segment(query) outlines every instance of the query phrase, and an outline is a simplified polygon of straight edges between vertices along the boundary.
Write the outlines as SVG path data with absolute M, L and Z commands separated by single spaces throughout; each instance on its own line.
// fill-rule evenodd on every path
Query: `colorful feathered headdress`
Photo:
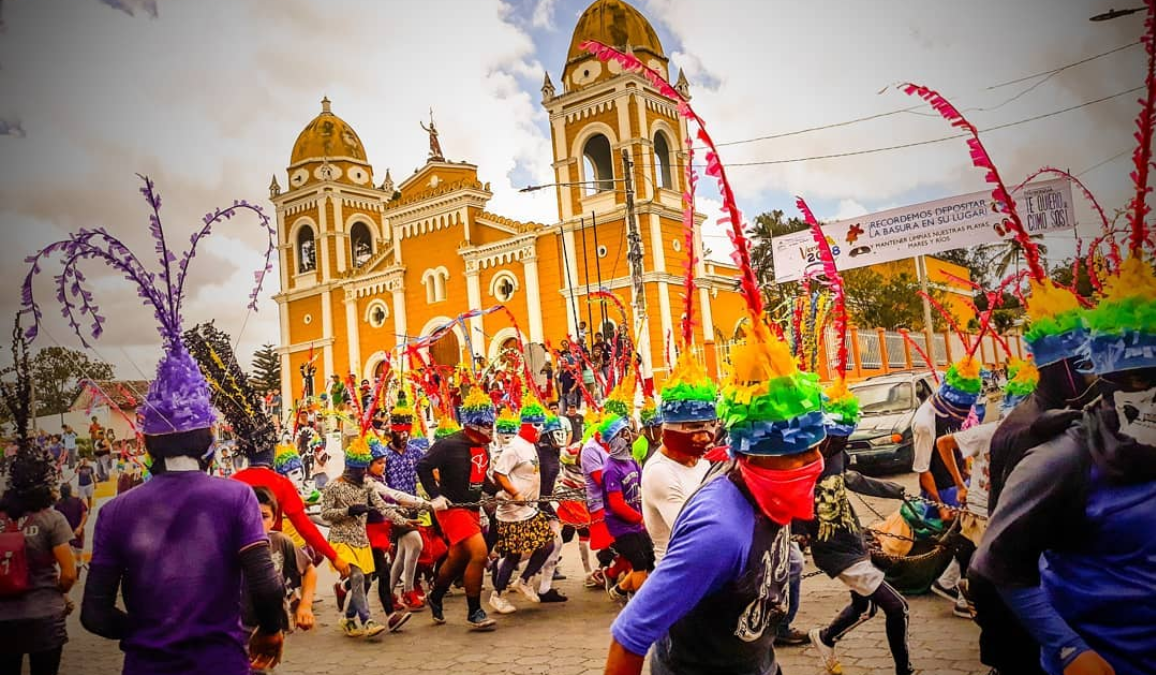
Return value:
M 551 414 L 547 414 L 543 425 L 542 432 L 545 433 L 556 431 L 562 431 L 564 428 L 560 419 L 557 415 Z
M 280 475 L 287 476 L 294 470 L 304 470 L 304 466 L 301 457 L 294 446 L 286 444 L 278 444 L 274 457 L 274 468 Z
M 390 411 L 390 418 L 389 422 L 392 427 L 411 427 L 413 423 L 414 411 L 409 402 L 404 389 L 400 389 L 398 393 L 397 399 L 394 405 Z
M 522 405 L 519 414 L 521 424 L 545 424 L 547 417 L 547 411 L 532 391 L 527 391 L 522 398 Z
M 69 324 L 84 345 L 88 346 L 80 321 L 91 321 L 87 333 L 95 339 L 101 336 L 106 319 L 100 313 L 79 266 L 85 259 L 98 261 L 118 272 L 135 285 L 145 304 L 154 310 L 165 351 L 144 403 L 142 431 L 147 435 L 161 435 L 208 428 L 214 423 L 208 387 L 196 364 L 182 343 L 182 305 L 188 268 L 200 242 L 210 234 L 213 226 L 246 210 L 256 214 L 268 238 L 264 269 L 256 273 L 256 287 L 250 295 L 249 310 L 255 310 L 258 296 L 266 276 L 271 270 L 276 233 L 260 207 L 239 200 L 229 208 L 219 209 L 203 217 L 203 226 L 190 239 L 191 245 L 179 259 L 170 248 L 159 215 L 161 200 L 151 180 L 142 176 L 144 186 L 141 191 L 150 208 L 149 227 L 159 259 L 159 273 L 151 272 L 129 248 L 102 228 L 78 230 L 66 239 L 49 245 L 27 260 L 31 268 L 22 285 L 22 312 L 30 313 L 34 320 L 26 333 L 29 340 L 36 338 L 42 311 L 33 296 L 33 279 L 41 270 L 41 265 L 54 256 L 63 259 L 62 271 L 56 278 L 56 297 Z
M 452 414 L 443 412 L 439 412 L 437 418 L 437 425 L 434 434 L 435 440 L 447 437 L 461 430 L 460 426 L 454 418 Z
M 495 420 L 495 411 L 493 403 L 489 396 L 482 392 L 480 386 L 473 386 L 463 403 L 461 413 L 462 422 L 467 425 L 486 426 L 494 425 Z
M 717 419 L 718 386 L 708 375 L 700 362 L 689 349 L 683 349 L 661 391 L 661 423 L 679 423 L 712 421 Z
M 641 427 L 652 427 L 661 426 L 664 421 L 663 417 L 655 401 L 652 397 L 646 397 L 639 413 Z
M 1087 350 L 1091 360 L 1093 373 L 1104 374 L 1135 369 L 1156 367 L 1156 272 L 1151 252 L 1144 249 L 1150 245 L 1150 233 L 1145 220 L 1149 211 L 1147 198 L 1152 189 L 1149 184 L 1152 159 L 1152 144 L 1156 122 L 1156 0 L 1148 0 L 1148 13 L 1143 41 L 1147 55 L 1146 92 L 1136 124 L 1138 145 L 1133 156 L 1135 194 L 1129 208 L 1129 257 L 1121 263 L 1117 274 L 1105 281 L 1101 299 L 1097 306 L 1084 314 L 1084 322 L 1090 334 Z
M 636 380 L 633 372 L 627 371 L 610 393 L 603 405 L 605 411 L 625 418 L 631 418 L 633 414 L 636 385 Z
M 213 405 L 226 419 L 236 436 L 239 450 L 254 463 L 271 464 L 274 460 L 274 449 L 277 443 L 277 432 L 271 417 L 263 412 L 260 397 L 237 361 L 229 336 L 209 322 L 195 326 L 183 334 L 184 345 L 195 360 L 211 391 Z
M 503 407 L 500 413 L 494 422 L 495 433 L 511 435 L 517 434 L 521 426 L 521 420 L 509 408 Z
M 629 420 L 613 413 L 606 413 L 597 428 L 597 432 L 602 442 L 607 443 L 623 430 L 627 428 L 630 424 Z

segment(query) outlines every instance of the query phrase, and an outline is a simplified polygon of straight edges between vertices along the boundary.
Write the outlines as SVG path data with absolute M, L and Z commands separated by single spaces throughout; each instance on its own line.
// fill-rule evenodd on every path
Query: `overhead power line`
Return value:
M 727 162 L 726 167 L 776 165 L 865 155 L 940 143 L 951 140 L 966 138 L 969 134 L 954 134 L 937 138 L 895 145 L 838 153 L 797 158 L 773 160 L 761 160 L 746 162 Z M 979 130 L 984 133 L 1005 129 L 1056 116 L 1143 90 L 1143 85 L 1131 89 L 1090 101 L 1084 102 L 1055 111 Z
M 934 115 L 920 112 L 924 108 L 922 104 L 907 107 L 834 123 L 745 139 L 715 143 L 719 147 L 730 146 L 785 138 L 825 130 L 839 128 L 901 114 Z M 1042 77 L 1046 78 L 997 105 L 985 108 L 979 107 L 966 109 L 966 111 L 989 111 L 997 109 L 1029 93 L 1061 72 L 1133 47 L 1142 43 L 1136 41 L 1062 66 L 986 87 L 979 91 L 989 91 Z

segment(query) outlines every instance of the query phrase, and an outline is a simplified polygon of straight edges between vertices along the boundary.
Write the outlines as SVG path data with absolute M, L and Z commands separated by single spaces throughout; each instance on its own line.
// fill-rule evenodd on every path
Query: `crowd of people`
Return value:
M 1136 190 L 1126 232 L 1104 234 L 1104 258 L 1086 265 L 1097 292 L 1085 298 L 1046 275 L 1036 247 L 973 127 L 937 92 L 912 85 L 906 89 L 971 136 L 971 157 L 996 185 L 992 200 L 1023 252 L 1029 269 L 1011 279 L 1026 310 L 1029 359 L 1008 362 L 999 412 L 986 410 L 984 370 L 971 343 L 936 382 L 913 419 L 918 495 L 853 470 L 846 449 L 863 413 L 846 380 L 846 291 L 827 239 L 802 198 L 797 204 L 815 236 L 821 270 L 809 278 L 811 292 L 830 296 L 830 323 L 840 337 L 826 385 L 801 352 L 824 322 L 777 324 L 764 306 L 738 210 L 716 154 L 708 172 L 722 183 L 749 322 L 746 343 L 734 345 L 724 377 L 715 379 L 694 355 L 693 266 L 689 266 L 677 355 L 658 392 L 648 385 L 626 335 L 563 342 L 542 389 L 517 352 L 448 369 L 428 363 L 419 349 L 409 349 L 373 383 L 335 376 L 324 393 L 305 392 L 283 429 L 237 363 L 230 338 L 209 323 L 183 330 L 180 296 L 150 276 L 134 278 L 157 317 L 165 347 L 136 429 L 148 457 L 142 482 L 99 506 L 80 610 L 84 629 L 121 643 L 125 673 L 249 674 L 277 667 L 289 632 L 314 628 L 319 566 L 331 566 L 341 631 L 353 641 L 399 631 L 421 610 L 436 624 L 448 623 L 445 598 L 457 586 L 466 597 L 465 627 L 484 633 L 525 603 L 566 603 L 554 586 L 560 557 L 575 538 L 587 585 L 622 606 L 610 629 L 606 674 L 639 674 L 649 654 L 652 674 L 781 675 L 776 650 L 809 644 L 826 672 L 839 675 L 846 635 L 881 611 L 895 673 L 916 673 L 909 610 L 903 591 L 920 585 L 954 601 L 956 613 L 979 623 L 979 657 L 998 674 L 1143 675 L 1156 672 L 1156 253 L 1145 204 L 1156 104 L 1156 6 L 1152 3 L 1148 25 L 1149 89 L 1138 136 Z M 93 504 L 60 479 L 68 440 L 39 441 L 29 432 L 30 381 L 26 337 L 17 320 L 12 381 L 3 380 L 3 399 L 15 427 L 0 517 L 0 666 L 18 673 L 27 654 L 34 675 L 58 672 L 78 570 L 76 552 Z M 847 604 L 826 625 L 803 631 L 793 625 L 804 595 L 805 548 L 818 571 L 847 587 Z M 867 531 L 849 500 L 847 491 L 904 501 L 893 517 Z M 673 100 L 680 95 L 631 55 L 594 45 L 595 55 L 641 74 Z M 214 431 L 223 415 L 239 461 L 222 470 Z M 679 110 L 711 144 L 701 119 L 684 99 Z M 1000 295 L 994 292 L 978 318 L 986 334 Z M 92 252 L 82 237 L 69 241 L 71 256 Z M 24 299 L 35 324 L 41 313 L 29 291 Z M 143 195 L 160 209 L 147 178 Z

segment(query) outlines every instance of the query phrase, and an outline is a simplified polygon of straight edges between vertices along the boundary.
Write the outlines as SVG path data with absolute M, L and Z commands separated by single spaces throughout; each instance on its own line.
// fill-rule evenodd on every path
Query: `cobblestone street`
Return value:
M 526 675 L 537 673 L 556 675 L 594 675 L 602 672 L 609 640 L 608 630 L 618 608 L 603 592 L 584 589 L 576 542 L 566 547 L 561 567 L 568 578 L 555 585 L 571 599 L 569 603 L 534 605 L 515 595 L 516 614 L 498 617 L 499 628 L 493 633 L 472 634 L 465 628 L 465 599 L 460 590 L 446 600 L 447 625 L 433 626 L 428 610 L 418 611 L 401 632 L 370 640 L 345 638 L 337 629 L 337 613 L 332 594 L 333 574 L 323 566 L 320 576 L 316 629 L 309 633 L 297 633 L 287 638 L 283 664 L 275 671 L 284 675 L 318 675 L 328 673 L 452 673 L 456 675 Z M 969 621 L 953 617 L 951 604 L 933 595 L 910 598 L 912 659 L 919 672 L 938 675 L 981 675 L 988 671 L 978 661 L 977 628 Z M 884 633 L 883 618 L 881 614 L 855 630 L 837 647 L 846 675 L 885 675 L 894 672 Z M 70 643 L 66 646 L 61 672 L 65 675 L 113 675 L 119 673 L 122 657 L 116 644 L 85 632 L 75 613 L 69 620 Z M 847 592 L 841 583 L 820 576 L 804 580 L 802 605 L 794 626 L 805 631 L 828 621 L 847 603 Z M 778 649 L 784 675 L 820 675 L 824 672 L 812 648 Z M 915 477 L 908 474 L 897 479 L 911 489 Z M 855 503 L 865 524 L 874 517 Z M 373 590 L 372 605 L 378 619 L 382 616 Z M 79 601 L 83 589 L 78 587 L 72 594 Z

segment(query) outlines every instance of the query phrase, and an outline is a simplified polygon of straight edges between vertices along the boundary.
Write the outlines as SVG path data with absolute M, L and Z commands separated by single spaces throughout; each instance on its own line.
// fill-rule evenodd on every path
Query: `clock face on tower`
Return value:
M 293 173 L 290 179 L 291 185 L 295 187 L 300 187 L 306 182 L 309 176 L 308 170 L 304 168 L 298 168 Z

